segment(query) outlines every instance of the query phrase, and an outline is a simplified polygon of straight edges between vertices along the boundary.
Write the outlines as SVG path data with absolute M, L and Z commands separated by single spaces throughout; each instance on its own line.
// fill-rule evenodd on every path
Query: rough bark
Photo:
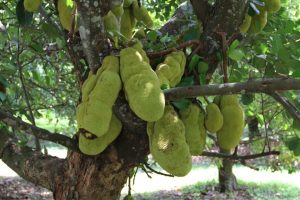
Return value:
M 220 192 L 233 191 L 237 189 L 237 183 L 235 175 L 233 173 L 232 168 L 234 164 L 234 161 L 229 159 L 222 159 L 222 166 L 219 167 L 219 182 Z M 230 155 L 231 153 L 230 151 L 220 150 L 220 153 Z

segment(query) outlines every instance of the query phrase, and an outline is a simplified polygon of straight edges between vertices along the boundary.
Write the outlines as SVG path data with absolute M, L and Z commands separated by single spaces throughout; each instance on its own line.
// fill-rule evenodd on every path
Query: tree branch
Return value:
M 56 179 L 62 175 L 64 167 L 64 159 L 60 159 L 56 157 L 41 154 L 39 151 L 34 151 L 27 147 L 21 147 L 9 142 L 6 137 L 6 142 L 4 143 L 0 142 L 0 148 L 1 152 L 0 157 L 4 163 L 5 163 L 19 175 L 24 178 L 38 185 L 40 185 L 48 189 L 53 191 L 55 186 Z M 9 135 L 2 130 L 0 130 L 0 137 L 2 141 L 4 135 L 8 136 Z
M 254 154 L 250 155 L 240 156 L 232 154 L 230 155 L 221 153 L 209 152 L 205 151 L 200 155 L 202 156 L 213 157 L 229 159 L 233 160 L 237 160 L 241 161 L 253 159 L 257 158 L 262 157 L 273 155 L 280 155 L 280 151 L 275 151 L 263 152 L 258 154 Z
M 285 90 L 300 90 L 300 79 L 283 79 L 279 78 L 277 79 L 251 80 L 247 81 L 248 82 L 235 83 L 219 84 L 215 84 L 199 86 L 179 87 L 164 91 L 165 96 L 167 101 L 176 100 L 184 98 L 194 98 L 200 96 L 207 96 L 218 95 L 233 94 L 249 92 L 250 93 L 264 93 L 269 94 L 276 91 Z
M 212 9 L 212 7 L 208 2 L 207 0 L 193 0 L 189 1 L 191 2 L 194 12 L 196 15 L 198 20 L 200 20 L 203 24 L 205 26 L 209 17 L 209 14 Z
M 79 151 L 78 148 L 76 141 L 64 135 L 63 135 L 56 133 L 52 133 L 44 129 L 37 127 L 25 122 L 20 119 L 15 117 L 9 113 L 5 112 L 5 111 L 0 109 L 0 121 L 4 122 L 5 124 L 14 128 L 14 129 L 26 132 L 28 134 L 34 135 L 39 138 L 41 139 L 50 141 L 64 146 L 70 149 L 77 151 Z
M 284 107 L 293 118 L 295 120 L 299 122 L 300 124 L 300 113 L 298 109 L 293 105 L 290 103 L 288 99 L 279 95 L 278 92 L 273 92 L 275 93 L 267 93 L 271 96 Z

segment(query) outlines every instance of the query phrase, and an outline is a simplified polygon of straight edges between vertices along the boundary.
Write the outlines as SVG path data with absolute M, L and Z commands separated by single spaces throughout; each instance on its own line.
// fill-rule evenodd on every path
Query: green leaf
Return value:
M 193 55 L 190 61 L 188 66 L 189 72 L 193 70 L 197 65 L 201 57 L 198 55 Z
M 147 33 L 147 37 L 149 41 L 154 42 L 157 40 L 158 36 L 157 32 L 155 31 L 150 31 Z
M 208 63 L 204 62 L 203 63 L 202 61 L 198 63 L 198 72 L 201 74 L 205 74 L 207 71 L 209 67 Z
M 297 78 L 299 78 L 300 76 L 300 69 L 297 70 L 296 70 L 292 73 L 292 77 Z
M 24 0 L 20 0 L 17 4 L 16 9 L 16 13 L 17 19 L 20 25 L 27 26 L 25 25 L 30 25 L 32 21 L 33 17 L 33 13 L 26 11 L 23 4 Z
M 43 28 L 41 29 L 45 32 L 48 37 L 54 39 L 60 36 L 60 35 L 58 31 L 54 25 L 46 23 L 43 23 L 41 28 Z
M 5 78 L 5 77 L 0 74 L 0 84 L 1 82 L 4 87 L 8 87 L 9 84 Z
M 280 49 L 282 48 L 282 43 L 281 38 L 277 35 L 276 35 L 273 37 L 272 44 L 271 52 L 275 54 L 278 54 Z
M 241 100 L 244 105 L 248 105 L 252 103 L 254 100 L 255 96 L 252 94 L 243 94 L 241 98 Z
M 300 130 L 300 123 L 298 121 L 294 120 L 293 119 L 293 123 L 292 127 L 295 129 Z
M 194 27 L 188 30 L 184 33 L 183 38 L 184 41 L 195 40 L 199 39 L 201 34 L 199 29 L 198 27 Z
M 237 48 L 240 43 L 238 40 L 234 40 L 231 44 L 229 48 L 230 49 L 232 50 Z
M 6 94 L 2 92 L 0 92 L 0 100 L 3 101 L 6 99 Z
M 186 99 L 181 99 L 183 100 L 179 100 L 171 102 L 173 105 L 174 106 L 179 110 L 186 109 L 191 103 L 190 101 Z
M 176 87 L 182 87 L 194 85 L 194 77 L 192 76 L 188 76 L 190 77 L 184 77 L 181 81 Z
M 244 52 L 240 49 L 231 49 L 233 50 L 229 50 L 228 53 L 229 58 L 231 58 L 233 60 L 238 61 L 242 59 L 244 56 L 245 58 L 245 56 Z

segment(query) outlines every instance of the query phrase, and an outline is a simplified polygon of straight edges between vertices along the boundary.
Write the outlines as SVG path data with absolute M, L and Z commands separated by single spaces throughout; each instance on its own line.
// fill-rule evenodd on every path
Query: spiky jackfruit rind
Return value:
M 91 72 L 90 72 L 87 79 L 84 82 L 82 86 L 82 102 L 84 102 L 88 101 L 88 96 L 90 93 L 94 88 L 96 84 L 97 80 L 97 76 Z
M 136 21 L 133 15 L 132 10 L 128 8 L 124 8 L 124 12 L 122 16 L 121 15 L 120 28 L 120 33 L 128 40 L 130 40 L 132 37 L 134 26 L 135 28 Z
M 206 108 L 205 126 L 208 131 L 212 133 L 214 133 L 221 129 L 223 125 L 223 116 L 218 106 L 214 103 L 210 103 Z
M 267 24 L 267 20 L 268 12 L 263 8 L 262 7 L 258 7 L 258 8 L 260 12 L 260 14 L 252 16 L 252 18 L 250 26 L 248 30 L 248 33 L 253 33 L 253 34 L 261 32 L 266 25 Z
M 120 25 L 118 20 L 114 13 L 111 11 L 109 11 L 103 18 L 104 26 L 106 30 L 106 31 L 115 32 L 119 32 L 120 30 Z
M 158 120 L 163 114 L 165 105 L 165 101 L 164 96 L 160 89 L 159 80 L 154 72 L 152 76 L 148 73 L 142 73 L 131 76 L 124 84 L 124 87 L 127 98 L 129 102 L 130 107 L 137 116 L 144 120 L 148 122 L 152 122 Z
M 24 5 L 24 9 L 29 12 L 33 12 L 37 11 L 41 4 L 41 0 L 24 0 L 23 5 Z
M 281 7 L 281 0 L 264 0 L 265 4 L 266 11 L 267 11 L 271 13 L 273 13 L 279 11 Z
M 239 28 L 241 33 L 246 33 L 248 30 L 251 24 L 252 18 L 250 15 L 246 14 L 242 24 L 241 24 Z
M 117 138 L 120 133 L 122 128 L 122 124 L 115 115 L 112 115 L 109 128 L 107 132 L 102 136 L 95 139 L 89 139 L 87 138 L 82 134 L 79 135 L 79 149 L 80 149 L 82 153 L 89 155 L 97 155 L 104 151 L 107 147 L 110 144 Z
M 124 8 L 127 8 L 131 6 L 134 1 L 135 0 L 124 0 L 123 5 Z
M 191 155 L 189 151 L 189 148 L 185 140 L 185 128 L 183 123 L 180 119 L 175 111 L 172 106 L 166 106 L 166 108 L 163 117 L 154 123 L 154 128 L 148 128 L 153 131 L 153 135 L 149 138 L 151 141 L 150 150 L 152 154 L 155 161 L 165 170 L 169 173 L 175 176 L 184 176 L 188 174 L 192 168 L 192 164 Z
M 71 0 L 58 0 L 57 7 L 59 15 L 59 18 L 63 28 L 69 31 L 71 31 L 72 27 L 73 16 L 74 12 L 74 2 Z M 75 24 L 74 31 L 76 32 L 78 31 L 77 20 L 77 14 L 75 17 Z
M 134 16 L 138 21 L 142 21 L 146 26 L 147 28 L 151 28 L 153 26 L 153 22 L 150 15 L 149 14 L 147 10 L 144 6 L 139 6 L 137 1 L 134 1 L 133 4 L 133 12 Z
M 220 100 L 219 107 L 222 108 L 226 106 L 235 105 L 239 105 L 239 103 L 238 96 L 236 95 L 224 95 L 220 97 Z
M 113 7 L 111 10 L 117 18 L 121 17 L 123 15 L 124 11 L 123 6 L 122 5 L 118 5 L 118 6 Z
M 143 49 L 143 44 L 139 41 L 137 42 L 131 47 L 137 50 L 140 54 L 142 57 L 144 62 L 150 63 L 150 61 L 147 55 L 147 54 Z
M 226 150 L 230 150 L 234 148 L 239 144 L 241 136 L 242 136 L 244 127 L 244 115 L 243 110 L 240 105 L 229 105 L 231 106 L 226 106 L 223 108 L 221 108 L 222 115 L 224 120 L 222 128 L 217 132 L 217 136 L 218 144 L 220 148 Z
M 206 131 L 204 125 L 204 114 L 198 105 L 194 104 L 190 104 L 187 108 L 180 111 L 180 117 L 183 122 L 185 126 L 185 136 L 187 144 L 188 144 L 191 155 L 199 155 L 203 152 L 206 142 Z

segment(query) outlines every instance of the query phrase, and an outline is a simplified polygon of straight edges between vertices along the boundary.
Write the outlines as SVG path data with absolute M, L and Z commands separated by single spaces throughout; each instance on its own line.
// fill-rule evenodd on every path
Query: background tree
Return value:
M 51 190 L 57 199 L 118 199 L 122 188 L 135 166 L 144 163 L 149 151 L 145 122 L 137 117 L 129 108 L 125 95 L 121 92 L 113 108 L 114 112 L 124 125 L 119 137 L 100 155 L 92 157 L 82 154 L 78 149 L 74 117 L 76 107 L 80 100 L 80 89 L 89 71 L 95 72 L 101 64 L 105 56 L 112 54 L 118 55 L 120 50 L 129 44 L 121 38 L 119 47 L 115 47 L 115 38 L 105 30 L 103 19 L 110 9 L 120 4 L 121 0 L 104 1 L 100 0 L 75 0 L 76 9 L 70 31 L 63 30 L 58 16 L 57 1 L 43 2 L 36 13 L 25 12 L 22 0 L 17 2 L 1 1 L 0 6 L 3 11 L 0 21 L 1 74 L 0 97 L 2 101 L 0 112 L 2 127 L 0 137 L 0 156 L 5 163 L 25 179 Z M 147 30 L 147 37 L 143 41 L 153 68 L 168 54 L 176 49 L 183 49 L 188 57 L 189 64 L 195 55 L 201 56 L 201 62 L 208 64 L 208 69 L 203 75 L 195 69 L 188 70 L 179 86 L 187 86 L 163 91 L 167 100 L 180 108 L 186 106 L 186 99 L 207 96 L 242 93 L 242 102 L 246 105 L 245 112 L 248 118 L 249 132 L 254 135 L 249 142 L 252 146 L 261 144 L 261 150 L 254 155 L 241 156 L 234 152 L 221 151 L 220 153 L 204 152 L 203 155 L 224 158 L 220 173 L 221 190 L 235 189 L 235 179 L 231 169 L 235 160 L 247 165 L 246 160 L 279 152 L 272 150 L 274 138 L 278 143 L 275 150 L 287 151 L 292 150 L 294 154 L 289 154 L 270 166 L 278 168 L 278 162 L 285 162 L 292 171 L 291 162 L 296 160 L 294 155 L 300 155 L 299 124 L 299 94 L 290 90 L 300 90 L 299 49 L 299 14 L 297 8 L 299 1 L 282 1 L 282 8 L 278 13 L 269 15 L 267 25 L 260 35 L 241 34 L 239 29 L 247 12 L 254 16 L 262 2 L 258 1 L 220 1 L 193 0 L 179 6 L 179 1 L 169 1 L 140 1 L 155 14 L 157 29 Z M 28 141 L 28 134 L 40 139 L 63 145 L 69 149 L 67 159 L 61 159 L 40 153 L 40 144 L 36 138 L 34 145 Z M 68 119 L 69 125 L 63 130 L 50 131 L 38 127 L 34 119 L 41 117 L 48 118 L 51 123 L 56 123 L 56 117 Z M 255 135 L 261 143 L 252 142 Z M 76 33 L 76 13 L 79 33 Z M 157 18 L 165 22 L 161 27 Z M 175 15 L 171 17 L 171 13 L 176 9 Z M 212 134 L 212 142 L 216 140 Z M 236 82 L 222 85 L 221 83 Z

